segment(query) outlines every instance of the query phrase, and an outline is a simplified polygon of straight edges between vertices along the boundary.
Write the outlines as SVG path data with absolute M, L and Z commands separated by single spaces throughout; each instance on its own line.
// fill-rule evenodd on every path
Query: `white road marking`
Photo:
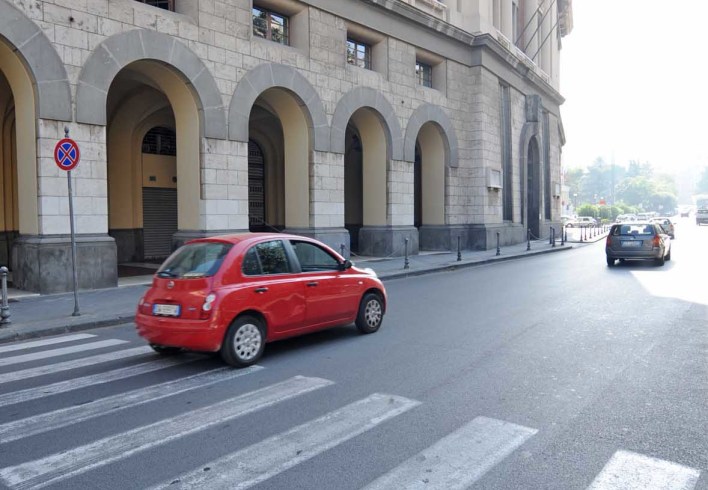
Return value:
M 531 437 L 536 434 L 537 430 L 499 420 L 483 417 L 476 417 L 472 421 L 411 458 L 366 486 L 366 490 L 401 489 L 451 490 L 467 488 Z
M 156 488 L 199 488 L 236 490 L 248 488 L 264 481 L 292 467 L 363 433 L 392 418 L 397 416 L 418 405 L 419 402 L 401 397 L 382 394 L 375 394 L 353 403 L 323 416 L 219 459 L 203 466 L 211 468 L 207 471 L 201 468 L 177 478 L 170 483 L 163 484 Z
M 34 400 L 91 386 L 102 384 L 140 375 L 172 367 L 197 361 L 200 357 L 186 356 L 163 357 L 156 360 L 117 369 L 58 382 L 47 385 L 25 389 L 0 395 L 0 407 Z
M 0 425 L 0 443 L 5 443 L 75 424 L 100 416 L 130 408 L 195 389 L 208 386 L 219 382 L 237 378 L 261 370 L 262 366 L 252 366 L 245 369 L 235 370 L 229 367 L 225 367 L 175 380 L 162 383 L 106 397 L 84 404 L 67 407 L 62 409 L 17 420 Z
M 0 469 L 0 481 L 14 489 L 40 488 L 102 466 L 236 418 L 276 404 L 286 400 L 334 384 L 326 379 L 296 376 L 288 380 L 205 407 L 112 436 L 78 447 L 15 466 Z
M 689 467 L 635 453 L 621 450 L 616 452 L 600 473 L 588 488 L 588 490 L 694 490 L 700 475 L 699 471 Z
M 0 346 L 0 353 L 10 352 L 19 350 L 28 349 L 61 343 L 64 343 L 79 340 L 83 340 L 95 337 L 95 335 L 89 334 L 75 334 L 73 335 L 67 335 L 59 337 L 55 337 L 32 341 Z
M 134 348 L 111 352 L 74 360 L 66 361 L 54 364 L 49 364 L 36 367 L 8 373 L 0 374 L 0 384 L 2 384 L 60 372 L 98 364 L 152 353 L 154 355 L 154 351 L 148 345 Z
M 0 359 L 0 367 L 23 363 L 80 352 L 108 347 L 128 343 L 128 341 L 115 339 L 110 339 L 68 347 L 59 348 L 46 351 L 9 357 L 9 358 Z

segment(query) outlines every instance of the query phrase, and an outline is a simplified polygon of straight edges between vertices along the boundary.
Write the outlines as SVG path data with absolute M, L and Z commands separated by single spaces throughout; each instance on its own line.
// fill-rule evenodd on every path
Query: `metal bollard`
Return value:
M 528 229 L 527 230 L 527 249 L 525 250 L 530 251 L 531 249 L 530 242 L 531 232 L 530 228 Z
M 554 247 L 556 246 L 555 229 L 554 227 L 551 227 L 551 241 L 552 247 Z
M 340 255 L 345 258 L 345 246 L 342 242 L 342 244 L 340 244 Z
M 5 325 L 10 323 L 9 317 L 11 316 L 9 309 L 8 303 L 8 299 L 7 282 L 8 271 L 7 267 L 3 266 L 0 269 L 1 284 L 2 300 L 0 308 L 0 326 Z
M 553 237 L 553 227 L 549 227 L 549 245 L 553 244 L 552 243 Z
M 500 256 L 500 232 L 496 232 L 496 256 Z
M 404 269 L 408 269 L 409 267 L 409 263 L 408 246 L 409 240 L 406 236 L 405 241 L 405 254 L 404 265 Z
M 462 260 L 461 251 L 461 236 L 458 235 L 457 238 L 457 261 L 461 261 Z

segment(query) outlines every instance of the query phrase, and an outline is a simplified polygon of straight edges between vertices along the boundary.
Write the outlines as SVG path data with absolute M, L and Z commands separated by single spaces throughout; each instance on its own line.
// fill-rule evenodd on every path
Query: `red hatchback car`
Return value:
M 219 353 L 226 363 L 236 366 L 249 366 L 261 357 L 266 343 L 339 325 L 354 323 L 361 333 L 375 333 L 381 325 L 386 306 L 386 290 L 373 270 L 356 268 L 329 247 L 316 240 L 294 235 L 262 233 L 245 233 L 193 240 L 178 249 L 167 259 L 156 273 L 151 287 L 140 300 L 135 319 L 138 333 L 160 354 L 171 354 L 183 349 Z

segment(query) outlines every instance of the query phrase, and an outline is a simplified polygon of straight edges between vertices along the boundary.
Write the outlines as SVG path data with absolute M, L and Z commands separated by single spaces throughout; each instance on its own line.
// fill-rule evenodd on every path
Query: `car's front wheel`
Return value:
M 374 293 L 366 293 L 362 299 L 360 304 L 358 313 L 355 324 L 357 328 L 361 333 L 368 334 L 376 332 L 379 328 L 382 322 L 384 313 L 384 306 L 383 301 L 379 295 Z
M 244 367 L 249 366 L 257 362 L 262 355 L 265 347 L 265 328 L 261 320 L 253 316 L 247 315 L 236 318 L 229 328 L 225 336 L 221 349 L 221 357 L 228 364 L 237 367 Z

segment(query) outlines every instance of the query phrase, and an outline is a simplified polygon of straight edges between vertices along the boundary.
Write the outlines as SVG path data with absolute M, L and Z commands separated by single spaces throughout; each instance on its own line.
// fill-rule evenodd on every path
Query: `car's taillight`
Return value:
M 207 319 L 211 316 L 211 312 L 213 308 L 213 304 L 217 297 L 215 293 L 209 293 L 205 298 L 204 302 L 200 310 L 200 319 Z
M 139 312 L 143 314 L 151 314 L 151 307 L 152 305 L 148 302 L 146 302 L 144 297 L 142 297 L 139 302 L 138 307 Z
M 653 247 L 659 247 L 661 244 L 661 239 L 659 235 L 654 235 L 652 243 Z
M 611 246 L 612 240 L 611 235 L 608 234 L 607 238 L 606 239 L 606 246 L 609 247 Z

